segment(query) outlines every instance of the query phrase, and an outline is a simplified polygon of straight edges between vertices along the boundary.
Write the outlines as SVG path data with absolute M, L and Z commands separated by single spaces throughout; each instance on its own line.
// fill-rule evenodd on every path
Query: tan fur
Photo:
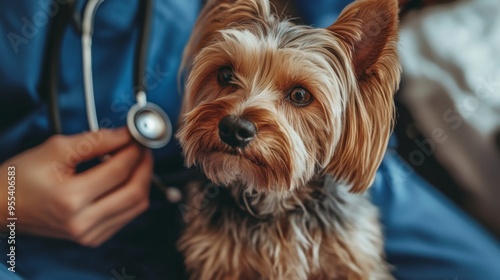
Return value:
M 191 279 L 392 279 L 388 273 L 388 267 L 381 258 L 382 240 L 380 229 L 377 223 L 377 211 L 364 196 L 348 193 L 346 187 L 337 185 L 328 177 L 327 182 L 319 181 L 311 181 L 308 188 L 276 198 L 282 194 L 271 195 L 262 193 L 244 194 L 233 187 L 232 191 L 218 188 L 219 195 L 208 202 L 198 199 L 191 199 L 188 208 L 190 214 L 188 228 L 179 243 L 179 249 L 185 253 L 187 269 L 191 274 Z M 192 189 L 191 198 L 198 197 L 203 188 Z M 233 201 L 234 196 L 245 199 L 246 203 L 241 200 Z M 335 214 L 343 217 L 333 222 Z
M 207 3 L 201 14 L 185 52 L 183 65 L 187 79 L 181 126 L 177 134 L 188 166 L 198 165 L 213 183 L 224 186 L 219 197 L 210 200 L 209 206 L 200 211 L 199 201 L 191 201 L 189 214 L 192 218 L 179 244 L 192 279 L 391 279 L 382 254 L 382 239 L 375 209 L 364 196 L 341 191 L 363 192 L 372 182 L 383 155 L 392 126 L 394 109 L 392 97 L 399 83 L 400 69 L 396 50 L 397 34 L 397 0 L 359 0 L 347 7 L 336 23 L 326 29 L 315 29 L 280 20 L 272 14 L 267 0 L 212 0 Z M 235 115 L 251 121 L 257 129 L 256 137 L 244 148 L 231 148 L 218 138 L 218 122 L 227 115 Z M 298 85 L 313 94 L 313 101 L 305 107 L 294 106 L 287 98 L 288 93 Z M 235 77 L 230 86 L 221 86 L 216 79 L 220 67 L 232 67 Z M 335 179 L 328 183 L 323 182 L 325 178 Z

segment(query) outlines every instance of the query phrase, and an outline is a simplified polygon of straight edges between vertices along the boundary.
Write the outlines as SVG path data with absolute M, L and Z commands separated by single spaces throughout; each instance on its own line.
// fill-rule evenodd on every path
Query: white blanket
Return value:
M 409 108 L 418 128 L 427 138 L 426 143 L 420 143 L 421 148 L 410 154 L 410 163 L 415 164 L 425 164 L 425 158 L 432 153 L 469 194 L 468 199 L 470 208 L 497 233 L 500 233 L 500 149 L 496 145 L 494 139 L 500 131 L 500 0 L 464 0 L 445 5 L 434 6 L 408 14 L 402 24 L 400 51 L 404 71 L 403 86 L 400 96 L 401 101 Z

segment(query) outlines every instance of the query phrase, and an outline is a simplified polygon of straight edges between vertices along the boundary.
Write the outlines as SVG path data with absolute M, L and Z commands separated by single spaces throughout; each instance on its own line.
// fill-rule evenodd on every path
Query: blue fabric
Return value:
M 374 202 L 379 206 L 386 235 L 386 250 L 389 261 L 395 265 L 395 274 L 398 279 L 452 279 L 499 280 L 500 246 L 475 222 L 403 164 L 394 152 L 389 150 L 380 168 L 371 191 Z M 103 279 L 180 279 L 183 269 L 175 245 L 180 226 L 178 207 L 165 202 L 153 188 L 151 208 L 126 227 L 116 236 L 98 249 L 85 248 L 71 242 L 18 234 L 17 241 L 16 275 L 6 270 L 6 242 L 0 242 L 0 279 L 56 280 Z M 50 0 L 0 1 L 0 78 L 0 162 L 30 147 L 41 143 L 50 135 L 47 104 L 40 90 L 48 28 L 42 19 L 52 20 Z M 98 115 L 104 127 L 124 125 L 126 111 L 133 103 L 132 86 L 133 57 L 137 41 L 136 14 L 137 0 L 106 0 L 97 13 L 93 47 L 94 77 Z M 156 0 L 149 54 L 147 77 L 149 99 L 163 107 L 175 122 L 179 111 L 180 97 L 177 93 L 176 75 L 183 47 L 188 37 L 199 8 L 198 1 Z M 72 27 L 65 31 L 60 62 L 59 99 L 65 135 L 87 130 L 83 97 L 80 38 Z M 306 22 L 318 26 L 331 25 L 346 1 L 311 0 L 297 2 Z M 173 144 L 155 153 L 156 161 L 178 153 L 177 147 Z
M 23 280 L 17 274 L 12 272 L 7 269 L 8 268 L 2 265 L 4 264 L 1 264 L 0 267 L 0 279 L 4 280 Z
M 385 247 L 389 261 L 395 268 L 394 274 L 396 279 L 413 280 L 442 280 L 446 279 L 455 280 L 469 279 L 474 280 L 500 280 L 500 243 L 491 236 L 479 225 L 449 200 L 418 176 L 413 169 L 400 160 L 396 152 L 389 149 L 377 173 L 376 179 L 371 189 L 372 201 L 379 207 L 381 214 L 381 221 L 384 227 L 386 242 Z
M 299 0 L 295 0 L 296 5 L 297 9 L 300 13 L 302 20 L 307 24 L 311 25 L 315 27 L 327 27 L 331 25 L 336 19 L 342 10 L 345 6 L 352 2 L 352 0 L 311 0 L 307 1 Z

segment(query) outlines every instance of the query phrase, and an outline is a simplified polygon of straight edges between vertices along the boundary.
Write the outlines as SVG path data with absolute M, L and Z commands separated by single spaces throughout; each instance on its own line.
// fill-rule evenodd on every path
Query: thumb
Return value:
M 93 132 L 88 132 L 72 135 L 67 137 L 67 145 L 65 149 L 68 154 L 71 158 L 70 162 L 74 165 L 86 161 L 111 153 L 130 143 L 131 139 L 132 139 L 126 127 L 122 127 L 117 129 L 103 129 Z

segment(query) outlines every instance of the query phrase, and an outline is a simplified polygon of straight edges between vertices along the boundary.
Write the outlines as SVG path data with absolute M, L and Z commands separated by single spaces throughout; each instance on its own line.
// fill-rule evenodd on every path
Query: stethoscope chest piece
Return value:
M 131 107 L 127 115 L 127 125 L 132 136 L 141 144 L 146 147 L 154 149 L 162 148 L 168 144 L 172 136 L 172 124 L 167 114 L 158 106 L 152 103 L 140 101 Z

